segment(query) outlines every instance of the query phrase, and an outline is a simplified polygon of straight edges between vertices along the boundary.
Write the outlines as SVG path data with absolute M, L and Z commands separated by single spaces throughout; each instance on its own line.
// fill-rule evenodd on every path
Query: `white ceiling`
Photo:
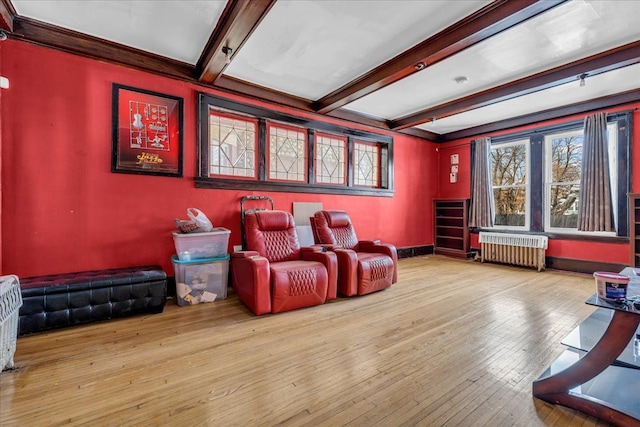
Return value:
M 617 93 L 625 92 L 640 87 L 640 63 L 613 71 L 586 78 L 585 85 L 581 87 L 578 80 L 551 88 L 459 114 L 454 115 L 423 124 L 417 127 L 440 134 L 444 134 L 455 131 L 479 126 L 490 123 L 561 107 Z
M 226 0 L 137 0 L 133 1 L 85 0 L 11 0 L 18 14 L 52 24 L 188 63 L 195 64 L 201 53 L 226 4 Z M 174 25 L 179 21 L 184 25 Z
M 421 41 L 453 24 L 462 16 L 466 16 L 490 2 L 486 0 L 480 1 L 438 1 L 359 0 L 353 1 L 295 0 L 291 1 L 278 1 L 224 73 L 237 78 L 308 99 L 319 99 Z M 436 14 L 439 19 L 425 19 Z
M 319 100 L 363 76 L 405 51 L 491 4 L 490 0 L 277 0 L 243 44 L 235 46 L 231 63 L 222 70 L 224 76 L 311 102 Z M 640 0 L 570 0 L 398 81 L 346 104 L 343 108 L 367 117 L 391 121 L 521 79 L 640 40 Z M 106 0 L 78 1 L 11 0 L 16 16 L 44 22 L 175 60 L 192 67 L 197 65 L 227 5 L 227 0 L 189 1 Z M 579 87 L 577 76 L 574 81 L 452 115 L 445 114 L 415 127 L 438 135 L 640 88 L 640 65 L 633 65 L 586 78 L 586 87 Z M 454 78 L 466 76 L 469 82 L 458 84 Z
M 347 105 L 346 108 L 373 116 L 389 119 L 395 119 L 427 107 L 433 106 L 527 76 L 601 52 L 640 38 L 640 25 L 635 24 L 626 17 L 633 16 L 640 17 L 640 1 L 612 1 L 574 1 L 563 4 L 508 31 L 503 32 L 423 71 Z M 454 79 L 459 76 L 466 76 L 469 81 L 464 84 L 457 84 Z M 615 80 L 609 90 L 618 91 Z M 535 106 L 534 111 L 539 108 L 546 109 L 544 103 Z M 611 7 L 613 3 L 618 3 L 615 7 Z

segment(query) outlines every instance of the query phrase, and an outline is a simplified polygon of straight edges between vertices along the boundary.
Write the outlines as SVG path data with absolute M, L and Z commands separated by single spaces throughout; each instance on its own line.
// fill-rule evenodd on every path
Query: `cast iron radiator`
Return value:
M 483 232 L 479 232 L 479 241 L 481 244 L 481 262 L 486 261 L 537 268 L 538 272 L 544 270 L 545 266 L 545 254 L 548 244 L 548 240 L 547 236 Z

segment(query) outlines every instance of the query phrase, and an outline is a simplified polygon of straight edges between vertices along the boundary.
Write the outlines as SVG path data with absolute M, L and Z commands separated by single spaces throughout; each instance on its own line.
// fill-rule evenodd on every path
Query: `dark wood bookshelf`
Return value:
M 469 248 L 468 207 L 469 203 L 469 199 L 434 199 L 434 253 L 439 254 L 463 258 L 471 256 Z

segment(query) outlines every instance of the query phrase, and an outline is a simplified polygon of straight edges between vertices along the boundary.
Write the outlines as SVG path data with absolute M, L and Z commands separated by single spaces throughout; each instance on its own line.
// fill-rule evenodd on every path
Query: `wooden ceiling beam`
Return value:
M 216 88 L 224 90 L 225 92 L 245 97 L 249 97 L 282 106 L 289 107 L 301 111 L 317 114 L 313 109 L 311 101 L 307 99 L 295 97 L 290 95 L 260 86 L 251 84 L 228 76 L 222 75 L 216 82 Z M 383 130 L 391 130 L 387 121 L 363 115 L 356 112 L 344 109 L 340 109 L 329 112 L 323 116 L 333 118 L 342 121 L 346 121 Z M 409 128 L 396 132 L 422 138 L 434 142 L 438 142 L 442 139 L 439 134 L 416 128 Z
M 225 8 L 221 17 L 213 31 L 195 67 L 195 78 L 206 84 L 214 84 L 222 74 L 227 65 L 226 60 L 226 54 L 222 51 L 223 47 L 232 49 L 231 56 L 236 54 L 277 0 L 230 0 Z
M 316 111 L 323 114 L 341 107 L 373 92 L 409 76 L 427 67 L 454 55 L 467 48 L 483 41 L 505 30 L 521 23 L 562 3 L 567 0 L 520 0 L 516 1 L 502 0 L 497 0 L 482 9 L 404 52 L 353 81 L 317 101 L 315 105 Z
M 338 109 L 323 115 L 327 117 L 330 117 L 344 121 L 348 121 L 362 125 L 378 128 L 379 129 L 388 130 L 390 129 L 388 124 L 385 120 L 361 114 L 357 112 L 345 109 Z
M 390 126 L 394 130 L 399 130 L 415 126 L 435 119 L 439 119 L 521 96 L 560 85 L 575 81 L 584 73 L 587 77 L 610 71 L 627 66 L 640 63 L 640 40 L 628 44 L 539 73 L 452 101 L 435 106 L 393 121 Z
M 9 0 L 0 0 L 0 30 L 11 32 L 13 31 L 13 21 L 16 16 L 16 11 L 12 4 Z
M 443 142 L 443 136 L 439 134 L 434 132 L 428 131 L 418 128 L 408 128 L 396 132 L 428 140 L 429 141 L 438 143 Z
M 221 75 L 216 81 L 216 88 L 223 89 L 228 92 L 243 96 L 266 101 L 297 109 L 302 111 L 313 112 L 311 105 L 311 101 L 306 99 L 300 98 L 281 92 L 261 86 L 252 84 L 229 76 Z
M 442 135 L 441 142 L 445 142 L 501 131 L 512 128 L 538 123 L 569 116 L 599 111 L 608 108 L 633 103 L 640 101 L 640 91 L 636 90 L 631 90 L 622 93 L 598 98 L 561 107 L 507 119 L 474 127 L 452 132 Z

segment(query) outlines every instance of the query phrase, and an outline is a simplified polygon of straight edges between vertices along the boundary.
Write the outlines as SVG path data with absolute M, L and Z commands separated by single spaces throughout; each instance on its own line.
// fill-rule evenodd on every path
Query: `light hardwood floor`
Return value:
M 575 411 L 551 405 L 532 397 L 532 383 L 564 349 L 560 341 L 594 310 L 583 301 L 596 290 L 592 276 L 550 271 L 538 273 L 532 270 L 431 256 L 400 260 L 399 282 L 390 289 L 363 297 L 341 298 L 321 306 L 274 315 L 254 316 L 231 293 L 225 301 L 180 308 L 171 300 L 163 313 L 102 322 L 19 338 L 15 359 L 18 369 L 0 373 L 0 423 L 1 427 L 73 425 L 158 426 L 602 426 L 606 424 Z

